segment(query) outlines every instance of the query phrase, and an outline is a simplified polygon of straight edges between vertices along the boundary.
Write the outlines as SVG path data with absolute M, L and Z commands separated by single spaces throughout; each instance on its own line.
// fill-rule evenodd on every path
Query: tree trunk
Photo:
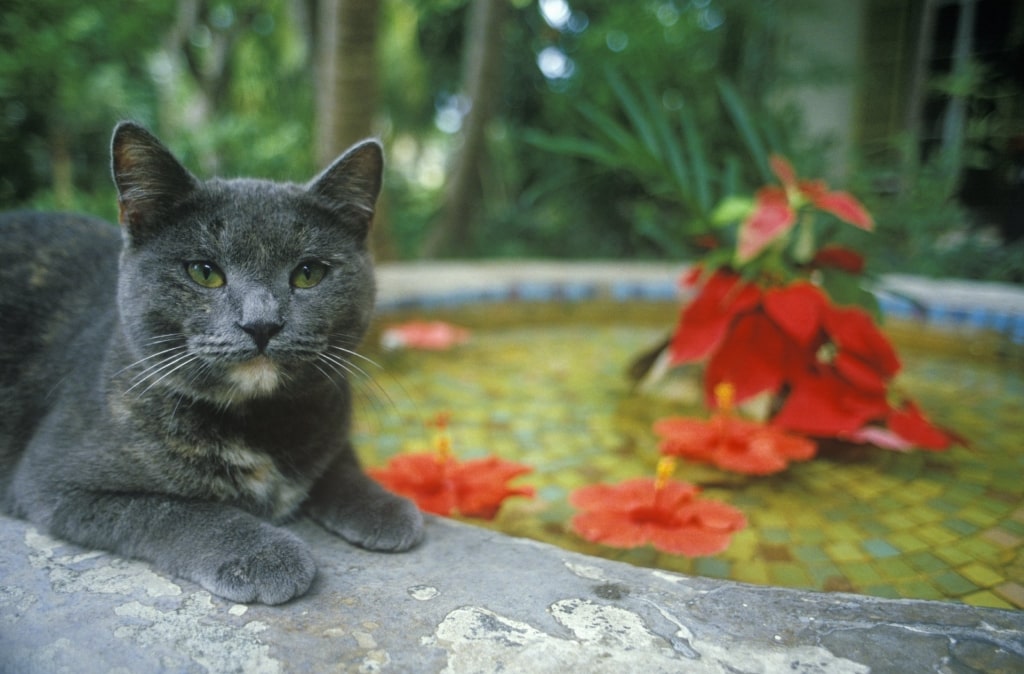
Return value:
M 463 91 L 471 106 L 463 121 L 462 144 L 456 152 L 446 185 L 444 203 L 421 250 L 422 257 L 435 257 L 445 253 L 464 254 L 472 250 L 472 223 L 479 214 L 482 194 L 480 175 L 487 161 L 486 129 L 493 115 L 496 100 L 501 87 L 502 26 L 507 0 L 471 0 L 464 46 Z
M 374 135 L 376 114 L 378 109 L 378 78 L 377 41 L 380 13 L 380 0 L 320 0 L 317 15 L 316 59 L 317 63 L 315 156 L 319 165 L 325 167 L 353 143 Z M 394 248 L 387 225 L 383 197 L 378 203 L 371 243 L 378 258 L 393 257 Z

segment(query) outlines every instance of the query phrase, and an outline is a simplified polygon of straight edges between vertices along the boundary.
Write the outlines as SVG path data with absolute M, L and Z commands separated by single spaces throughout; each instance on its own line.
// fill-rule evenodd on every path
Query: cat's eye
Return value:
M 218 288 L 226 284 L 226 280 L 224 274 L 215 264 L 205 261 L 186 262 L 186 270 L 189 277 L 196 283 L 201 286 L 208 288 Z
M 305 289 L 311 288 L 319 284 L 325 276 L 328 270 L 327 265 L 321 262 L 313 261 L 308 261 L 302 263 L 293 270 L 289 281 L 294 288 Z

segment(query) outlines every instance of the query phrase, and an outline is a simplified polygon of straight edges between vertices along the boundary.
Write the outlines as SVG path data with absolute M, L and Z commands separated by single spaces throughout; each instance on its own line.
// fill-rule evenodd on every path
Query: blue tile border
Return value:
M 467 305 L 508 302 L 578 302 L 603 298 L 618 302 L 671 302 L 680 299 L 679 286 L 673 278 L 665 281 L 610 280 L 601 282 L 575 281 L 529 281 L 512 283 L 505 287 L 441 292 L 378 302 L 378 311 L 382 313 L 405 311 L 460 308 Z M 978 306 L 952 306 L 938 302 L 927 303 L 883 290 L 875 293 L 884 316 L 916 321 L 945 330 L 965 329 L 993 331 L 1005 335 L 1016 345 L 1024 345 L 1024 314 Z

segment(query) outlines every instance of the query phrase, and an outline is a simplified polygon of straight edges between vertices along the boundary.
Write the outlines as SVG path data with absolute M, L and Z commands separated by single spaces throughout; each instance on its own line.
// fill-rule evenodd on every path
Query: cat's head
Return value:
M 367 240 L 382 179 L 382 151 L 377 141 L 365 141 L 354 146 L 306 185 L 246 179 L 196 179 L 155 137 L 138 125 L 123 122 L 115 130 L 112 143 L 113 177 L 118 190 L 124 245 L 120 261 L 118 304 L 122 328 L 134 361 L 131 385 L 140 393 L 151 387 L 168 387 L 179 393 L 227 405 L 259 397 L 305 391 L 356 370 L 351 358 L 368 325 L 374 302 L 374 280 Z

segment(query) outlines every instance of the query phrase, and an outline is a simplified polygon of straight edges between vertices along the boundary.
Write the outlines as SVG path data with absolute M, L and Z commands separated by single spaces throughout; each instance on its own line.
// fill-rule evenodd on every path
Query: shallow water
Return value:
M 896 384 L 919 401 L 931 416 L 971 439 L 971 447 L 941 452 L 896 453 L 872 448 L 852 447 L 825 449 L 816 459 L 770 477 L 742 477 L 681 460 L 674 478 L 701 484 L 707 496 L 740 507 L 750 522 L 724 553 L 691 560 L 646 548 L 624 551 L 584 542 L 566 529 L 573 510 L 566 500 L 570 491 L 586 484 L 653 475 L 658 456 L 652 421 L 668 415 L 707 416 L 696 402 L 696 378 L 680 372 L 649 392 L 636 392 L 623 374 L 630 359 L 665 335 L 679 310 L 671 305 L 593 303 L 470 307 L 448 315 L 429 314 L 473 328 L 472 342 L 447 352 L 367 352 L 382 368 L 367 367 L 375 381 L 360 383 L 356 439 L 366 465 L 380 465 L 400 451 L 428 451 L 432 432 L 424 423 L 442 410 L 452 413 L 450 432 L 456 454 L 463 459 L 492 454 L 535 466 L 520 482 L 536 487 L 536 499 L 511 498 L 491 526 L 509 534 L 537 539 L 586 553 L 684 573 L 799 588 L 849 591 L 880 596 L 954 600 L 1005 608 L 1024 608 L 1024 367 L 1018 353 L 996 339 L 938 336 L 908 325 L 890 327 L 905 367 Z M 402 321 L 409 316 L 383 316 L 382 323 Z

